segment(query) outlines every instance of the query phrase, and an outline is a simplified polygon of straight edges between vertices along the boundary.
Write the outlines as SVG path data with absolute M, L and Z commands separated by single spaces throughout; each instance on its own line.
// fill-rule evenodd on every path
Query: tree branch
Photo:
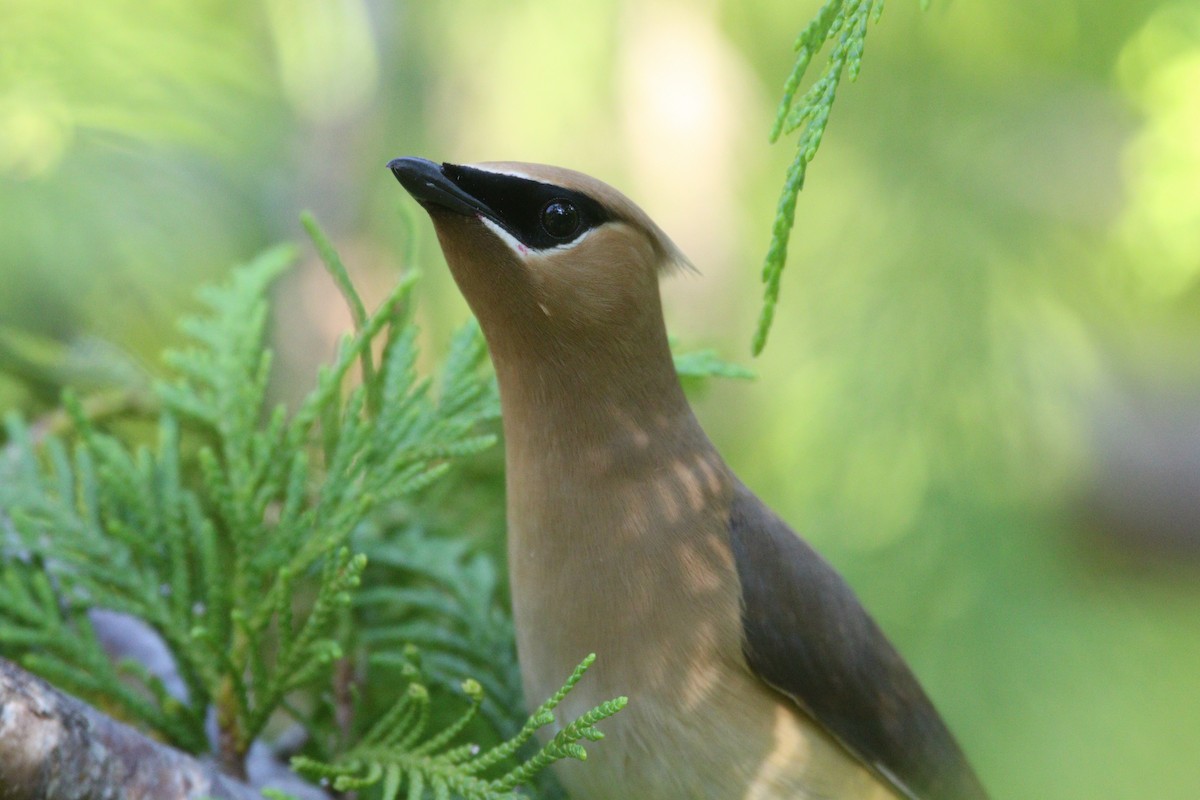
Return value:
M 261 796 L 250 787 L 220 774 L 213 766 L 150 739 L 135 730 L 109 718 L 88 705 L 53 688 L 44 681 L 0 657 L 0 800 L 72 800 L 83 797 L 107 798 L 118 797 L 128 800 L 192 800 L 207 796 L 219 800 L 261 800 Z

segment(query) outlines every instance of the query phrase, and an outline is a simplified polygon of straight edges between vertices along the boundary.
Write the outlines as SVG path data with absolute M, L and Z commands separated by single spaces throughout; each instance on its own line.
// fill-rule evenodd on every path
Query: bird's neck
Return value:
M 534 360 L 507 359 L 506 352 L 493 350 L 501 391 L 506 442 L 509 570 L 524 684 L 528 697 L 545 697 L 589 651 L 604 654 L 604 663 L 589 673 L 589 690 L 567 700 L 566 711 L 576 714 L 611 696 L 639 691 L 651 716 L 669 706 L 671 715 L 687 704 L 671 685 L 694 686 L 712 678 L 690 674 L 688 664 L 724 664 L 716 652 L 737 654 L 737 588 L 732 556 L 725 542 L 726 511 L 734 480 L 697 423 L 683 395 L 664 336 L 649 349 L 643 344 L 636 360 L 619 361 L 610 353 L 562 352 Z
M 528 350 L 510 358 L 506 353 L 493 351 L 501 393 L 510 492 L 532 489 L 534 484 L 607 481 L 622 482 L 663 470 L 672 460 L 710 454 L 712 447 L 694 416 L 681 389 L 664 335 L 660 341 L 634 352 L 635 358 L 623 358 L 582 348 L 530 354 Z
M 708 552 L 724 532 L 724 510 L 734 489 L 732 475 L 700 427 L 683 395 L 664 334 L 659 342 L 642 337 L 637 359 L 621 362 L 607 353 L 568 351 L 537 359 L 507 359 L 504 352 L 492 351 L 500 384 L 505 435 L 509 562 L 516 604 L 524 590 L 534 586 L 548 597 L 562 597 L 572 584 L 594 582 L 599 596 L 626 584 L 685 594 L 692 589 L 672 586 L 667 578 L 654 583 L 643 571 L 664 563 L 674 563 L 680 552 Z M 728 563 L 692 570 L 733 575 Z

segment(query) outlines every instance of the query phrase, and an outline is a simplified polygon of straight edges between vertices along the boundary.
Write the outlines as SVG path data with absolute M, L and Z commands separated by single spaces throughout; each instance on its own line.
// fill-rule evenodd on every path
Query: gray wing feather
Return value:
M 792 700 L 862 762 L 909 800 L 986 800 L 987 795 L 957 743 L 905 663 L 837 572 L 744 486 L 738 485 L 731 508 L 729 531 L 743 598 L 744 653 L 750 667 L 763 681 Z

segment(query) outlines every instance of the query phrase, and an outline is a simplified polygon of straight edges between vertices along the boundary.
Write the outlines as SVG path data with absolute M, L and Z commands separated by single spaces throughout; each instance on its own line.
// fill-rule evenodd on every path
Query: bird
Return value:
M 628 707 L 606 722 L 606 739 L 588 751 L 588 765 L 559 761 L 556 775 L 576 800 L 847 800 L 986 800 L 987 794 L 956 740 L 904 661 L 837 571 L 739 480 L 704 433 L 682 390 L 673 362 L 661 304 L 659 278 L 692 264 L 654 221 L 623 194 L 593 177 L 565 168 L 518 162 L 452 164 L 405 156 L 388 162 L 389 170 L 429 215 L 452 277 L 479 323 L 498 378 L 505 452 L 507 551 L 517 651 L 525 697 L 534 703 L 553 694 L 586 654 L 597 653 L 595 665 L 556 710 L 559 727 L 614 695 L 628 696 Z

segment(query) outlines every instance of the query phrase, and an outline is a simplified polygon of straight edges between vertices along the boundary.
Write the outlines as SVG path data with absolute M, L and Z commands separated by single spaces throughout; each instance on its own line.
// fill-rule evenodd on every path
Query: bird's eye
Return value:
M 580 222 L 580 215 L 575 205 L 566 200 L 556 199 L 551 201 L 543 208 L 540 219 L 543 229 L 551 236 L 558 239 L 568 239 L 578 230 Z

